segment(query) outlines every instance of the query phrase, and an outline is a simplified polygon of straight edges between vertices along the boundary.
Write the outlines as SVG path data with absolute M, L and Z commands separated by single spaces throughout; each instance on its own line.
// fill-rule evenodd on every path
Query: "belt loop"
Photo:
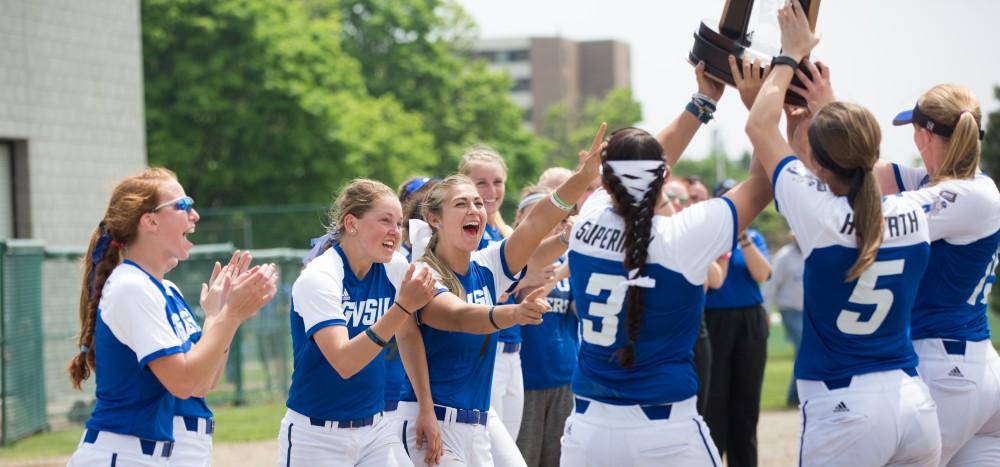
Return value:
M 966 352 L 967 342 L 963 340 L 942 340 L 945 352 L 950 355 L 959 355 L 964 356 Z
M 575 398 L 575 409 L 576 413 L 584 414 L 587 410 L 589 406 L 590 401 L 578 398 Z

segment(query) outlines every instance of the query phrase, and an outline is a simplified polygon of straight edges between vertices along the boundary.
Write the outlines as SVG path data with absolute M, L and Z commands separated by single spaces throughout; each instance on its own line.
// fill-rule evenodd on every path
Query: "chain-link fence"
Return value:
M 251 206 L 235 208 L 199 208 L 200 219 L 197 230 L 192 239 L 196 244 L 230 243 L 239 248 L 269 248 L 295 246 L 304 248 L 308 246 L 311 239 L 324 234 L 329 206 L 324 204 L 295 204 L 297 205 Z
M 3 294 L 0 312 L 0 341 L 3 357 L 0 362 L 2 444 L 7 444 L 35 432 L 81 422 L 89 416 L 94 402 L 94 378 L 85 382 L 80 392 L 71 388 L 66 370 L 67 363 L 79 350 L 76 337 L 79 331 L 78 304 L 82 279 L 81 257 L 84 253 L 83 248 L 45 248 L 40 242 L 11 240 L 0 244 L 0 278 Z M 259 314 L 242 325 L 234 341 L 223 380 L 209 396 L 210 403 L 240 404 L 284 399 L 289 385 L 291 367 L 289 313 L 291 284 L 298 275 L 304 250 L 273 249 L 252 251 L 255 263 L 274 262 L 282 273 L 277 296 Z M 227 262 L 234 248 L 231 244 L 194 247 L 189 258 L 165 276 L 177 285 L 195 311 L 201 314 L 198 304 L 201 283 L 207 280 L 215 261 Z

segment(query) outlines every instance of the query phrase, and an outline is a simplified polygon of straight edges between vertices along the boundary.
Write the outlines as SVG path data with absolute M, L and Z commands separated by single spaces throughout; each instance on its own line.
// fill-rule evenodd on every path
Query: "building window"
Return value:
M 530 57 L 529 50 L 525 49 L 520 50 L 516 50 L 509 52 L 510 61 L 514 62 L 518 62 L 529 61 Z
M 530 91 L 531 82 L 530 84 L 530 78 L 522 78 L 516 80 L 513 86 L 512 91 L 516 92 L 519 91 Z

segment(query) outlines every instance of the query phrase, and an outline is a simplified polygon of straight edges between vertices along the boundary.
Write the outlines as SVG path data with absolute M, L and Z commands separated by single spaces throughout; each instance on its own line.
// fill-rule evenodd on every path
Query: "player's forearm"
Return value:
M 699 119 L 689 112 L 684 109 L 675 119 L 658 133 L 657 132 L 656 138 L 663 148 L 667 164 L 672 167 L 681 157 L 684 151 L 687 147 L 702 124 Z
M 366 367 L 375 358 L 382 353 L 383 348 L 364 332 L 362 332 L 349 339 L 341 340 L 345 335 L 337 338 L 330 333 L 315 337 L 324 340 L 320 346 L 323 354 L 334 369 L 344 379 L 350 378 Z M 378 338 L 387 343 L 396 333 L 398 328 L 407 320 L 408 316 L 399 306 L 393 306 L 369 328 Z
M 433 411 L 433 401 L 429 383 L 429 374 L 425 349 L 421 335 L 415 321 L 412 320 L 403 324 L 396 336 L 399 353 L 405 371 L 413 388 L 421 410 L 429 409 Z

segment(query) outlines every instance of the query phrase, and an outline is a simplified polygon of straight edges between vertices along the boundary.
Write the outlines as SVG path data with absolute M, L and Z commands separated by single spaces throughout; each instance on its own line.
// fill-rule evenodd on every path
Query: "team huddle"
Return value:
M 1000 358 L 991 344 L 986 311 L 1000 244 L 1000 191 L 979 169 L 982 118 L 977 99 L 961 85 L 935 85 L 892 123 L 911 126 L 925 167 L 909 168 L 879 161 L 880 124 L 866 108 L 835 100 L 826 67 L 809 64 L 811 77 L 796 70 L 818 41 L 797 1 L 779 11 L 783 56 L 771 66 L 730 61 L 740 97 L 750 111 L 745 130 L 754 148 L 749 176 L 722 196 L 678 209 L 670 193 L 671 170 L 701 125 L 710 121 L 725 87 L 695 68 L 698 91 L 685 109 L 656 136 L 635 128 L 599 130 L 575 170 L 552 168 L 523 193 L 511 226 L 499 215 L 507 172 L 501 155 L 480 147 L 464 155 L 457 174 L 440 178 L 412 177 L 395 190 L 375 180 L 354 180 L 342 189 L 331 208 L 328 233 L 316 240 L 292 289 L 290 313 L 294 369 L 278 440 L 277 465 L 722 466 L 720 452 L 698 410 L 699 384 L 693 353 L 710 283 L 717 280 L 718 261 L 736 248 L 748 226 L 772 200 L 789 225 L 805 260 L 803 337 L 794 368 L 801 414 L 800 466 L 1000 466 Z M 74 385 L 95 374 L 98 400 L 70 465 L 210 465 L 214 422 L 204 397 L 218 383 L 236 329 L 276 295 L 275 265 L 251 265 L 250 254 L 237 252 L 225 266 L 217 263 L 199 298 L 205 319 L 200 327 L 183 295 L 164 275 L 188 256 L 198 214 L 176 177 L 166 169 L 149 169 L 118 184 L 88 250 L 81 299 L 81 350 L 69 366 Z M 808 107 L 784 106 L 785 95 L 796 72 Z

